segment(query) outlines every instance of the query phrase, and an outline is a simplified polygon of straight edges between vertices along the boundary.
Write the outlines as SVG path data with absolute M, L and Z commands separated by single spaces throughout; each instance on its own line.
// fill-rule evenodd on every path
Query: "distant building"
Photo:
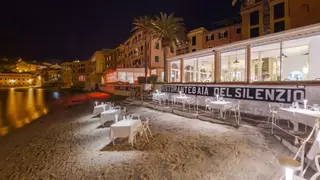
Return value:
M 15 72 L 35 72 L 37 68 L 36 65 L 27 63 L 27 62 L 21 60 L 16 63 L 16 67 L 11 71 Z
M 32 75 L 27 73 L 0 73 L 0 86 L 8 86 L 12 87 L 19 86 L 30 86 L 34 85 L 34 79 Z
M 87 80 L 89 75 L 91 72 L 91 65 L 89 61 L 82 61 L 76 60 L 72 62 L 65 62 L 61 64 L 62 70 L 62 81 L 66 83 L 69 83 L 70 81 L 70 75 L 71 77 L 71 82 L 72 86 L 79 86 L 84 87 L 85 85 L 86 80 Z

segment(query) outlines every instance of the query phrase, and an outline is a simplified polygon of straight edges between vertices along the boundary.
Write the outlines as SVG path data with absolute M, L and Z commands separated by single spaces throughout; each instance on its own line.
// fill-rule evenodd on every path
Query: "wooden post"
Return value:
M 215 79 L 215 83 L 220 82 L 221 82 L 221 73 L 220 62 L 221 64 L 220 59 L 220 54 L 222 54 L 218 51 L 215 51 L 214 55 L 215 53 L 214 59 L 215 57 L 214 64 L 214 69 L 215 77 L 214 75 Z
M 246 49 L 246 65 L 247 75 L 246 82 L 249 83 L 251 82 L 251 45 L 248 45 Z
M 184 61 L 182 57 L 180 60 L 180 83 L 183 83 L 184 81 Z

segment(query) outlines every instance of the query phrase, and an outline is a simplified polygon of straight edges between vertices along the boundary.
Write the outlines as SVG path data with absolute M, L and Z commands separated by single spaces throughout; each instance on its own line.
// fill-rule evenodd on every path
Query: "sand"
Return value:
M 190 119 L 141 107 L 129 107 L 128 112 L 137 112 L 141 114 L 142 118 L 149 117 L 151 121 L 149 125 L 154 136 L 149 144 L 144 137 L 138 137 L 133 149 L 126 139 L 118 139 L 115 146 L 109 145 L 109 126 L 101 127 L 99 119 L 92 116 L 93 102 L 81 106 L 59 111 L 58 113 L 51 113 L 25 127 L 0 138 L 0 179 L 104 179 L 108 180 L 129 179 L 140 179 L 163 180 L 175 179 L 194 180 L 202 179 L 219 180 L 263 180 L 276 179 L 282 175 L 283 170 L 278 164 L 278 157 L 291 155 L 287 149 L 266 132 L 261 129 L 249 126 L 244 126 L 237 129 L 233 127 L 214 124 L 194 119 Z

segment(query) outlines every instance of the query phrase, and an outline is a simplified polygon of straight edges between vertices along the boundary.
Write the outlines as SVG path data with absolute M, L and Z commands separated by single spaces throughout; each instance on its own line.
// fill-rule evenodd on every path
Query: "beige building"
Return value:
M 34 79 L 32 75 L 27 73 L 0 73 L 0 86 L 8 86 L 12 87 L 17 86 L 30 86 L 34 85 Z
M 146 56 L 147 58 L 148 75 L 157 75 L 159 81 L 163 81 L 164 71 L 163 72 L 164 65 L 163 48 L 160 40 L 154 39 L 149 38 L 151 37 L 146 36 L 141 33 L 134 33 L 124 44 L 119 46 L 119 55 L 117 61 L 117 68 L 144 68 L 146 63 L 145 58 Z M 176 55 L 176 47 L 172 46 L 167 49 L 167 57 L 171 57 Z M 148 42 L 146 47 L 146 41 Z
M 27 63 L 28 62 L 23 61 L 20 59 L 16 64 L 16 68 L 12 70 L 15 72 L 35 72 L 36 70 L 36 65 Z
M 61 64 L 62 70 L 62 81 L 68 83 L 70 82 L 70 75 L 71 77 L 71 85 L 74 86 L 84 86 L 86 81 L 87 80 L 89 75 L 91 72 L 91 63 L 88 61 L 82 61 L 76 60 L 72 62 L 65 62 Z

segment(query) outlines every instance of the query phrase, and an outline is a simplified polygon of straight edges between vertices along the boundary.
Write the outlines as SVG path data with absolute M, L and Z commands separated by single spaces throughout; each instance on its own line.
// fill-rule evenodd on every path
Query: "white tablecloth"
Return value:
M 161 101 L 166 99 L 166 97 L 167 97 L 165 93 L 154 93 L 152 99 L 155 100 L 159 101 L 160 105 L 161 103 Z
M 301 123 L 311 127 L 313 127 L 315 124 L 317 117 L 320 117 L 320 113 L 316 111 L 314 111 L 303 109 L 285 108 L 280 108 L 279 115 L 280 118 L 285 119 L 289 119 L 294 125 L 294 131 L 298 131 L 298 123 Z
M 228 108 L 232 107 L 232 102 L 226 101 L 212 101 L 208 104 L 211 109 L 219 109 L 220 113 L 220 116 L 223 117 L 223 112 Z
M 110 139 L 113 140 L 118 137 L 129 137 L 129 143 L 131 143 L 133 139 L 133 136 L 134 132 L 139 131 L 142 126 L 141 120 L 123 120 L 111 125 L 110 130 Z
M 117 114 L 119 119 L 121 112 L 122 111 L 118 110 L 112 109 L 114 110 L 107 110 L 101 113 L 100 119 L 101 123 L 104 123 L 106 121 L 114 121 L 116 120 L 116 116 Z
M 98 105 L 94 107 L 93 114 L 99 114 L 103 112 L 108 109 L 109 106 L 106 104 L 102 105 Z

